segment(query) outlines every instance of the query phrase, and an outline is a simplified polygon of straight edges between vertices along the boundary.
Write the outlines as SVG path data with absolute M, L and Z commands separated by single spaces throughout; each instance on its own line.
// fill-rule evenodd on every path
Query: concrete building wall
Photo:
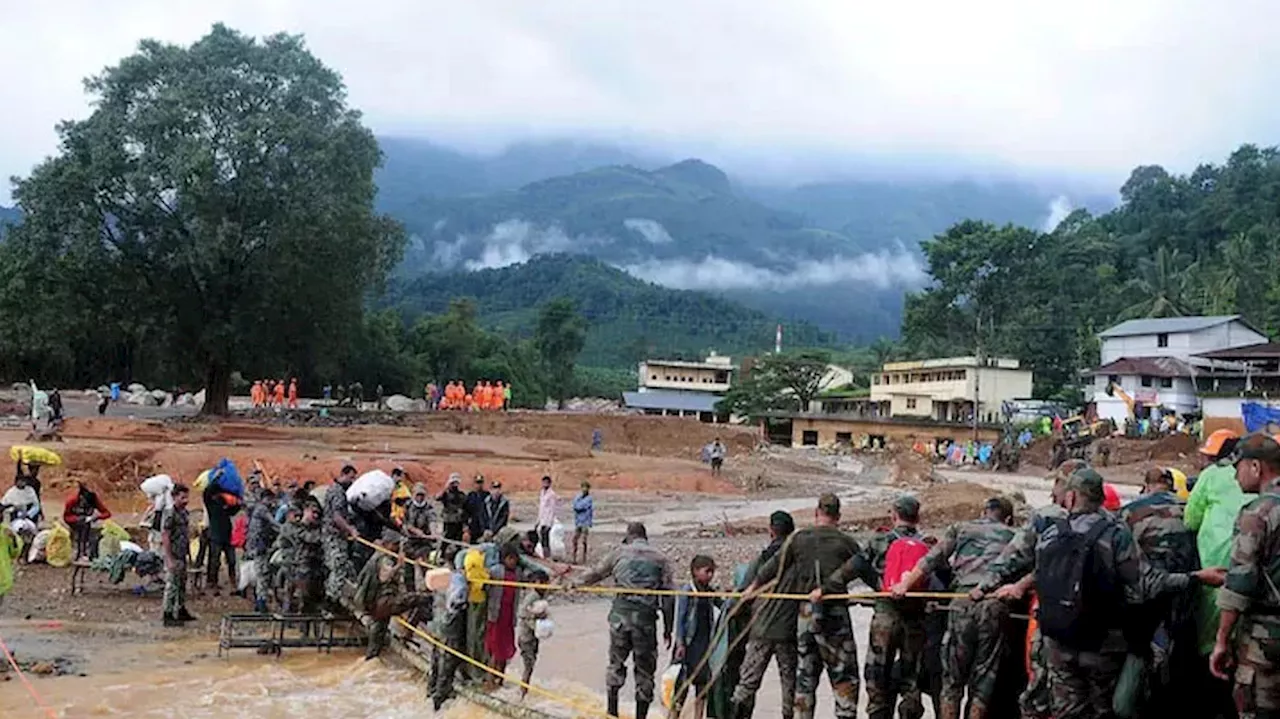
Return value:
M 799 417 L 792 420 L 792 446 L 832 447 L 841 441 L 855 442 L 864 435 L 881 437 L 892 443 L 905 444 L 914 443 L 917 439 L 923 441 L 942 439 L 965 441 L 973 438 L 973 430 L 969 427 L 936 424 L 925 422 L 916 423 L 904 421 L 884 422 L 838 418 Z M 999 440 L 999 429 L 979 426 L 978 435 L 980 440 L 994 442 Z
M 666 364 L 656 361 L 641 362 L 638 369 L 639 375 L 639 388 L 642 392 L 646 388 L 698 391 L 718 393 L 728 392 L 732 381 L 732 370 L 727 367 L 701 367 Z
M 1101 364 L 1105 365 L 1125 357 L 1174 357 L 1186 360 L 1195 354 L 1216 350 L 1250 345 L 1269 341 L 1266 337 L 1250 329 L 1243 322 L 1233 321 L 1194 332 L 1164 333 L 1166 344 L 1162 347 L 1160 341 L 1161 333 L 1123 336 L 1103 339 L 1100 354 Z

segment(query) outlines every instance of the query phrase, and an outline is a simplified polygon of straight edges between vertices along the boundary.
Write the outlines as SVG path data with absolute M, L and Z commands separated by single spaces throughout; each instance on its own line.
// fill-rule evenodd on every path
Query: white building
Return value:
M 738 368 L 732 364 L 730 357 L 713 354 L 701 362 L 694 361 L 649 359 L 638 364 L 638 391 L 623 393 L 624 406 L 649 414 L 698 418 L 706 422 L 723 421 L 727 418 L 715 413 L 715 406 L 732 385 L 734 375 Z
M 1197 411 L 1200 406 L 1198 392 L 1210 379 L 1210 370 L 1216 368 L 1215 376 L 1229 376 L 1231 371 L 1200 355 L 1214 351 L 1267 343 L 1268 337 L 1249 325 L 1238 315 L 1219 316 L 1143 319 L 1126 321 L 1101 333 L 1101 365 L 1093 371 L 1093 396 L 1098 416 L 1122 424 L 1130 415 L 1130 400 L 1143 412 L 1147 408 L 1161 408 L 1181 414 Z
M 980 364 L 977 358 L 971 356 L 915 361 L 885 363 L 879 373 L 872 375 L 870 400 L 879 416 L 929 418 L 942 422 L 967 422 L 973 417 L 975 394 L 978 402 L 978 416 L 981 421 L 998 422 L 1001 418 L 1001 408 L 1004 402 L 1029 397 L 1032 393 L 1032 372 L 1020 367 L 1018 359 L 989 357 Z

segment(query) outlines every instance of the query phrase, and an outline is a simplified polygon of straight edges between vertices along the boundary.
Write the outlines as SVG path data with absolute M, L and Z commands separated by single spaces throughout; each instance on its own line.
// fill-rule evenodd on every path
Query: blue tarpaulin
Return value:
M 1280 408 L 1274 408 L 1255 402 L 1244 402 L 1242 406 L 1242 416 L 1247 432 L 1253 432 L 1267 429 L 1268 425 L 1273 424 L 1280 425 Z

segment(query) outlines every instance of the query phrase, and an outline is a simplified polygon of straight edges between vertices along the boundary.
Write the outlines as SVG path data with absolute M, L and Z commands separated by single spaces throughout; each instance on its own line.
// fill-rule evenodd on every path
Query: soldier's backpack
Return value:
M 898 536 L 890 544 L 886 553 L 885 569 L 882 578 L 881 591 L 889 591 L 929 552 L 929 545 L 919 536 Z M 929 577 L 925 576 L 912 589 L 918 589 L 928 584 Z
M 1123 599 L 1113 578 L 1107 575 L 1097 563 L 1096 546 L 1100 537 L 1111 525 L 1105 519 L 1097 521 L 1085 533 L 1075 532 L 1066 518 L 1056 518 L 1053 523 L 1058 533 L 1037 552 L 1034 585 L 1039 604 L 1037 619 L 1041 633 L 1068 647 L 1084 651 L 1094 651 L 1101 648 L 1110 627 L 1118 625 Z

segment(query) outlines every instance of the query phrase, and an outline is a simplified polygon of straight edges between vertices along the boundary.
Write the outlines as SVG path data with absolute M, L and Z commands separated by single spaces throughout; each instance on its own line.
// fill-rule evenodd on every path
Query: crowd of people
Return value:
M 288 382 L 287 387 L 284 379 L 275 380 L 269 379 L 256 380 L 249 389 L 253 408 L 283 408 L 296 409 L 299 405 L 299 400 L 297 378 L 293 378 Z
M 423 394 L 430 410 L 481 411 L 503 411 L 509 408 L 512 396 L 511 386 L 500 380 L 492 382 L 485 380 L 478 381 L 470 390 L 461 380 L 449 381 L 442 389 L 434 383 L 428 383 Z

